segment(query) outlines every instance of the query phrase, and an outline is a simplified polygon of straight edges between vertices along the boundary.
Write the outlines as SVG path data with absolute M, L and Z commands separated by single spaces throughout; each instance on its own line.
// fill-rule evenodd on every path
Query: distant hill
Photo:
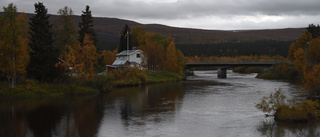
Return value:
M 255 30 L 228 31 L 218 30 L 213 30 L 193 29 L 172 27 L 163 25 L 155 24 L 143 24 L 128 20 L 113 18 L 93 17 L 94 27 L 96 31 L 99 43 L 98 42 L 98 47 L 101 49 L 113 50 L 118 46 L 120 34 L 125 24 L 129 25 L 131 27 L 140 25 L 145 26 L 147 32 L 155 32 L 164 35 L 174 37 L 176 45 L 214 45 L 218 43 L 237 43 L 257 41 L 265 40 L 284 41 L 295 41 L 301 34 L 306 29 L 302 28 L 295 28 L 277 29 Z M 78 26 L 79 21 L 80 23 L 81 18 L 80 16 L 73 16 L 74 23 Z M 56 15 L 51 15 L 50 21 L 54 24 L 55 20 L 58 16 Z M 27 14 L 28 18 L 34 15 L 32 14 Z

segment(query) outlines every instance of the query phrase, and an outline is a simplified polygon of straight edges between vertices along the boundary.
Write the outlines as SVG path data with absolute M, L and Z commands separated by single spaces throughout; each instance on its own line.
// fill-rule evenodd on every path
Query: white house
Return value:
M 113 63 L 112 65 L 106 65 L 107 72 L 111 70 L 116 70 L 120 68 L 124 68 L 130 66 L 139 66 L 140 70 L 142 68 L 141 65 L 141 64 L 143 61 L 143 53 L 142 51 L 138 49 L 133 49 L 135 50 L 125 50 L 121 52 L 116 55 L 116 59 Z

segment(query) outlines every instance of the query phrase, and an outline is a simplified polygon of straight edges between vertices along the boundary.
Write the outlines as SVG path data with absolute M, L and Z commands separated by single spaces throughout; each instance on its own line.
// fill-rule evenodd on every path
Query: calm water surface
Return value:
M 188 77 L 188 80 L 183 82 L 161 84 L 119 89 L 102 96 L 88 96 L 68 98 L 24 99 L 0 100 L 0 137 L 53 137 L 57 136 L 66 137 L 90 137 L 94 136 L 101 137 L 143 136 L 148 137 L 193 137 L 197 136 L 210 137 L 227 137 L 290 136 L 320 136 L 320 127 L 318 123 L 296 124 L 288 124 L 275 122 L 272 118 L 265 118 L 264 113 L 258 110 L 254 107 L 261 97 L 266 96 L 276 91 L 275 89 L 281 88 L 289 98 L 295 97 L 299 100 L 305 99 L 307 92 L 300 89 L 294 85 L 288 82 L 267 80 L 255 79 L 256 74 L 240 74 L 228 72 L 228 79 L 217 79 L 216 71 L 195 71 L 196 76 Z

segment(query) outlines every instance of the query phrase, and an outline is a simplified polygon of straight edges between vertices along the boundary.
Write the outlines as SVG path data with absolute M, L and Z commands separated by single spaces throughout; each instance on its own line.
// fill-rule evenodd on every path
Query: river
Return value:
M 265 118 L 264 113 L 254 107 L 261 97 L 269 95 L 279 88 L 290 98 L 297 98 L 298 101 L 304 100 L 308 93 L 289 82 L 274 80 L 264 80 L 254 78 L 257 74 L 239 74 L 228 71 L 228 79 L 217 79 L 217 71 L 195 71 L 196 76 L 188 77 L 186 81 L 170 83 L 150 85 L 118 89 L 106 94 L 98 96 L 90 96 L 32 99 L 0 99 L 0 137 L 47 137 L 64 136 L 73 137 L 120 137 L 124 136 L 137 137 L 214 137 L 248 137 L 271 136 L 306 136 L 313 137 L 320 136 L 320 125 L 316 123 L 297 124 L 276 122 L 271 118 Z

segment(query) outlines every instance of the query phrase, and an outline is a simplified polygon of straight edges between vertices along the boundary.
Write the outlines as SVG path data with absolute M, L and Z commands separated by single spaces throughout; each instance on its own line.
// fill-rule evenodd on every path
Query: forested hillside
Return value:
M 256 40 L 256 41 L 234 42 L 223 42 L 215 44 L 177 44 L 176 47 L 181 50 L 184 54 L 186 56 L 203 56 L 207 57 L 212 56 L 221 57 L 225 56 L 229 57 L 244 56 L 248 56 L 263 55 L 274 56 L 281 55 L 279 56 L 287 57 L 288 54 L 288 50 L 290 46 L 293 41 L 286 41 L 266 40 Z
M 301 28 L 274 29 L 268 30 L 237 30 L 233 31 L 211 30 L 192 29 L 172 27 L 156 24 L 142 24 L 132 21 L 112 18 L 93 17 L 94 27 L 97 34 L 98 42 L 97 49 L 115 50 L 119 44 L 120 33 L 126 23 L 129 27 L 138 26 L 145 26 L 147 32 L 152 32 L 159 33 L 163 35 L 173 37 L 178 48 L 187 56 L 193 55 L 216 56 L 228 56 L 264 54 L 271 55 L 279 55 L 286 56 L 289 47 L 292 41 L 296 40 L 305 29 Z M 57 15 L 51 15 L 50 21 L 54 24 L 56 24 Z M 76 25 L 80 22 L 80 16 L 73 16 L 73 20 Z M 27 14 L 27 17 L 31 17 L 33 14 Z

